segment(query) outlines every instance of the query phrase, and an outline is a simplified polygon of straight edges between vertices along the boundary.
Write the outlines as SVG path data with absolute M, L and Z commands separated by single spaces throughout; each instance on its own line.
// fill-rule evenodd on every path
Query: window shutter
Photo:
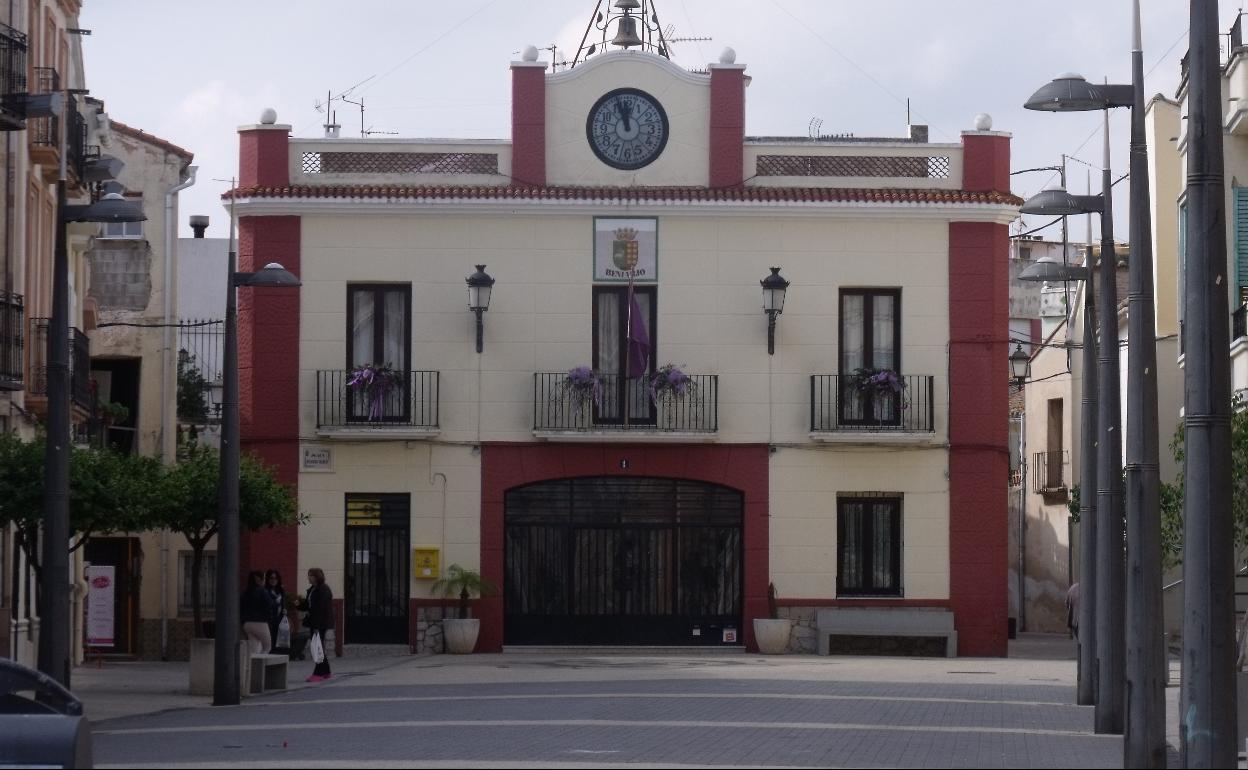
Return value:
M 1248 285 L 1248 187 L 1235 187 L 1234 191 L 1235 237 L 1235 272 L 1236 286 L 1235 305 L 1242 304 L 1245 299 L 1245 290 Z

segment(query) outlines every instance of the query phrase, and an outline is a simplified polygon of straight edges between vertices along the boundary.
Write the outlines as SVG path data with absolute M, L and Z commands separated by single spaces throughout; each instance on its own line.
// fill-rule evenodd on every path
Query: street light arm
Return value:
M 1134 87 L 1130 84 L 1110 84 L 1097 87 L 1103 92 L 1105 99 L 1105 104 L 1107 108 L 1128 107 L 1134 106 Z
M 1084 213 L 1093 214 L 1103 213 L 1104 209 L 1104 199 L 1103 195 L 1072 195 L 1076 202 L 1084 211 Z

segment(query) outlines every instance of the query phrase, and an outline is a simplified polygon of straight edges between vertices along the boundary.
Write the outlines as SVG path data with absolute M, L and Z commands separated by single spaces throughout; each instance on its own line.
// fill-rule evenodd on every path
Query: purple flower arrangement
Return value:
M 906 383 L 902 375 L 894 370 L 885 368 L 881 369 L 864 367 L 860 367 L 853 372 L 851 382 L 854 389 L 863 396 L 897 397 L 900 408 L 904 409 L 908 407 L 908 403 L 905 398 Z
M 596 405 L 601 405 L 602 389 L 602 380 L 591 367 L 582 365 L 569 370 L 564 381 L 564 390 L 570 396 L 578 415 L 585 404 L 592 401 Z
M 401 376 L 387 363 L 383 365 L 369 364 L 360 366 L 348 373 L 348 387 L 357 392 L 362 392 L 369 406 L 368 420 L 381 420 L 384 414 L 384 401 L 390 389 L 400 386 Z
M 674 364 L 669 363 L 659 368 L 649 379 L 649 391 L 652 402 L 657 403 L 660 398 L 668 397 L 673 398 L 684 396 L 695 387 L 691 377 Z

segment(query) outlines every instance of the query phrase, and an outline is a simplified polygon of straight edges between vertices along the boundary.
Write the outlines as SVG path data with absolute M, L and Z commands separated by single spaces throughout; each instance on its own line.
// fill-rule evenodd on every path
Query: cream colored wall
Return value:
M 635 51 L 614 51 L 594 57 L 577 67 L 546 77 L 546 136 L 547 180 L 549 184 L 600 185 L 620 186 L 635 185 L 707 185 L 709 180 L 710 76 L 692 74 L 658 56 Z M 593 105 L 604 93 L 625 86 L 644 90 L 660 102 L 668 116 L 670 129 L 668 142 L 661 156 L 650 165 L 635 171 L 624 171 L 613 169 L 598 161 L 586 138 L 586 120 Z
M 1178 271 L 1178 198 L 1182 194 L 1185 184 L 1183 164 L 1175 141 L 1170 140 L 1179 135 L 1180 123 L 1179 104 L 1156 96 L 1148 105 L 1146 112 L 1146 134 L 1149 156 L 1149 179 L 1151 194 L 1152 243 L 1155 284 L 1155 298 L 1156 327 L 1158 336 L 1178 334 L 1178 282 L 1171 279 Z
M 162 534 L 157 532 L 137 533 L 143 556 L 141 591 L 139 617 L 145 620 L 155 620 L 161 618 L 161 556 Z M 167 616 L 171 621 L 180 618 L 190 618 L 189 614 L 178 615 L 178 599 L 181 587 L 181 571 L 179 567 L 179 553 L 190 553 L 192 549 L 185 537 L 179 534 L 170 534 L 169 539 L 168 566 L 168 579 L 165 604 Z M 216 544 L 215 538 L 208 543 L 206 554 L 215 554 Z M 289 584 L 290 578 L 286 576 L 285 581 Z M 207 611 L 206 616 L 211 617 L 212 613 Z
M 480 569 L 480 453 L 470 446 L 420 442 L 328 443 L 302 442 L 306 445 L 330 447 L 334 459 L 332 472 L 302 472 L 299 478 L 299 509 L 308 522 L 300 527 L 299 576 L 312 566 L 325 569 L 326 578 L 338 597 L 343 595 L 345 520 L 345 494 L 404 493 L 411 494 L 411 548 L 440 548 L 442 570 L 453 563 L 472 569 Z M 429 597 L 431 581 L 410 578 L 412 598 Z M 297 585 L 288 578 L 287 585 Z

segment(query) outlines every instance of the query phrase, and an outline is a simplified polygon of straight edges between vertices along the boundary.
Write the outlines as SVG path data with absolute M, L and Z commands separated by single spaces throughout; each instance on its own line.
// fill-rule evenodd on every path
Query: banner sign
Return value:
M 86 644 L 90 647 L 114 647 L 115 602 L 115 566 L 91 566 L 86 568 L 85 573 L 88 586 L 86 632 Z
M 636 283 L 657 283 L 657 218 L 594 218 L 594 282 L 627 282 L 631 279 Z

